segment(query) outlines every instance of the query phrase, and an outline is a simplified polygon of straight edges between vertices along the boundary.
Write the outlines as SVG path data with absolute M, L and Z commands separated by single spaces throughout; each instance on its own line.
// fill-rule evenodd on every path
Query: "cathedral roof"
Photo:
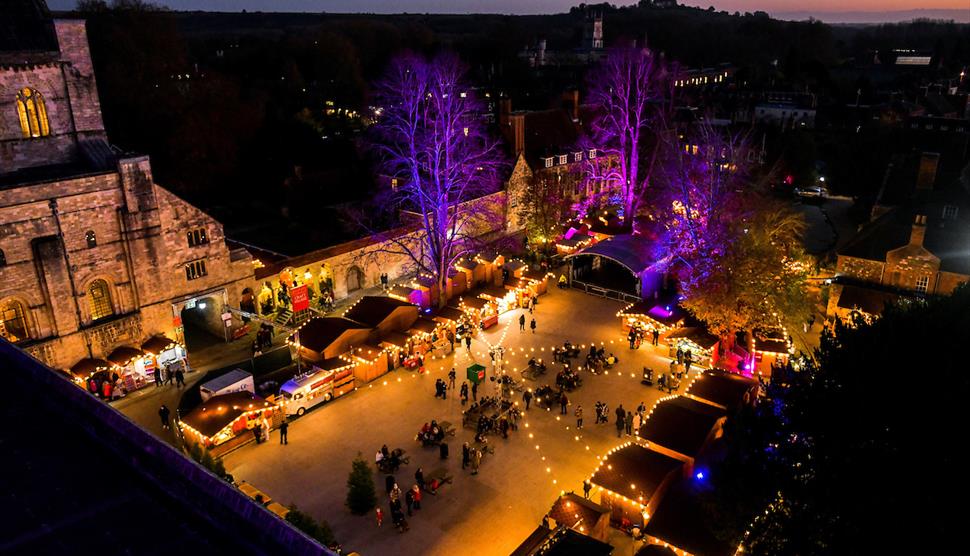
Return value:
M 44 0 L 4 0 L 2 4 L 0 22 L 0 56 L 15 53 L 46 52 L 55 52 L 59 50 L 56 36 L 50 12 Z

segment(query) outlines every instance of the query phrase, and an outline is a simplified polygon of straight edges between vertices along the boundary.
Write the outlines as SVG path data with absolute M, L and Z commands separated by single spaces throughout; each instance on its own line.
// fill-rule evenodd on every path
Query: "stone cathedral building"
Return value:
M 138 348 L 147 339 L 159 335 L 183 342 L 183 323 L 193 321 L 222 337 L 225 327 L 222 318 L 227 306 L 237 306 L 253 285 L 253 259 L 244 249 L 227 249 L 221 224 L 154 182 L 149 157 L 122 152 L 109 143 L 104 129 L 83 20 L 52 20 L 43 0 L 5 0 L 0 25 L 0 335 L 52 367 L 67 369 L 83 358 L 103 359 L 120 347 Z

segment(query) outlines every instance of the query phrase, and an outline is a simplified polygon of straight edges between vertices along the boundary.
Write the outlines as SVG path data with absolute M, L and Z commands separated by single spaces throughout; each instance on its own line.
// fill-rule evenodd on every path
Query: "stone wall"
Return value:
M 857 280 L 875 283 L 881 283 L 884 266 L 882 262 L 842 255 L 839 254 L 836 269 L 836 275 L 846 276 Z

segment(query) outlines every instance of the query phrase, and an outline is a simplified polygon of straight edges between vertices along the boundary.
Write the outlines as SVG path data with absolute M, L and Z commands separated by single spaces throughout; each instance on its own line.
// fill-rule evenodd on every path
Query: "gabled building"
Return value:
M 221 224 L 154 182 L 149 157 L 126 153 L 109 144 L 102 120 L 84 20 L 52 20 L 42 0 L 4 3 L 0 43 L 0 335 L 50 366 L 67 369 L 82 359 L 103 359 L 123 346 L 132 350 L 157 334 L 182 342 L 184 322 L 193 322 L 222 338 L 234 323 L 224 321 L 227 306 L 237 306 L 253 283 L 253 263 L 248 251 L 227 249 Z

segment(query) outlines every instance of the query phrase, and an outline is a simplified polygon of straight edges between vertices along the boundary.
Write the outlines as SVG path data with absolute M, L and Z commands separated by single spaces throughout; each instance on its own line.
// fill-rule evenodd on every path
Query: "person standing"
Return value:
M 537 326 L 536 321 L 533 317 L 531 320 L 530 327 L 533 334 L 535 334 L 536 326 Z
M 629 347 L 631 350 L 635 348 L 634 347 L 636 335 L 635 331 L 631 328 L 628 334 L 628 337 Z
M 652 343 L 655 347 L 656 346 L 658 345 L 659 337 L 660 334 L 658 329 L 654 328 L 652 331 Z
M 413 516 L 412 509 L 414 502 L 414 497 L 413 490 L 409 489 L 404 496 L 405 500 L 405 504 L 408 516 Z
M 467 382 L 463 382 L 463 383 L 460 389 L 460 395 L 462 407 L 466 404 L 468 400 L 468 386 Z
M 158 413 L 164 430 L 170 430 L 170 411 L 166 405 L 161 405 Z
M 620 437 L 622 436 L 625 426 L 625 421 L 626 413 L 621 404 L 620 404 L 615 411 L 616 417 L 616 422 L 617 436 Z
M 154 379 L 157 388 L 163 385 L 162 377 L 160 367 L 156 366 L 153 371 Z
M 415 479 L 417 484 L 419 488 L 424 489 L 425 485 L 423 474 L 423 470 L 420 466 L 415 473 Z
M 456 370 L 453 366 L 448 374 L 449 382 L 449 386 L 450 390 L 455 388 L 456 376 Z
M 474 447 L 471 454 L 471 461 L 472 475 L 477 475 L 480 464 L 482 458 L 482 454 L 480 450 Z
M 564 391 L 560 393 L 560 398 L 559 400 L 561 408 L 561 415 L 566 415 L 567 413 L 566 409 L 568 405 L 568 399 Z
M 464 469 L 469 465 L 470 461 L 470 448 L 468 442 L 464 442 L 462 448 L 462 469 Z
M 382 527 L 383 519 L 383 513 L 381 508 L 377 506 L 376 511 L 376 519 L 377 525 L 378 527 Z
M 470 352 L 471 341 L 472 341 L 470 333 L 466 333 L 464 340 L 465 341 L 466 351 Z
M 280 444 L 284 445 L 288 444 L 288 440 L 287 436 L 288 432 L 288 423 L 285 416 L 279 428 L 280 436 Z
M 176 384 L 177 388 L 181 388 L 181 387 L 185 386 L 184 373 L 183 369 L 180 367 L 176 369 L 175 374 Z
M 626 435 L 628 436 L 632 435 L 632 428 L 634 418 L 633 417 L 633 412 L 631 411 L 626 413 L 625 422 Z
M 421 510 L 421 504 L 422 494 L 421 490 L 419 486 L 415 484 L 412 488 L 414 508 L 416 510 Z
M 523 399 L 525 403 L 525 410 L 529 410 L 531 400 L 532 400 L 533 395 L 531 391 L 532 390 L 526 390 L 523 394 Z
M 591 483 L 589 479 L 586 479 L 583 484 L 584 496 L 587 500 L 590 496 L 591 487 Z
M 581 430 L 583 427 L 583 410 L 581 404 L 578 404 L 576 409 L 574 413 L 576 417 L 576 424 L 577 428 Z
M 525 331 L 525 328 L 526 318 L 524 313 L 520 315 L 519 320 L 520 332 Z
M 642 424 L 642 418 L 641 413 L 638 412 L 633 415 L 632 428 L 637 434 Z
M 256 443 L 259 444 L 262 442 L 262 433 L 261 429 L 262 427 L 260 423 L 256 422 L 254 425 L 252 430 Z
M 477 401 L 477 390 L 478 384 L 477 382 L 473 382 L 471 388 L 473 401 Z
M 641 418 L 642 419 L 646 409 L 643 401 L 642 400 L 636 409 L 636 412 Z
M 169 384 L 169 385 L 173 384 L 174 377 L 174 373 L 170 364 L 165 369 L 165 384 Z

